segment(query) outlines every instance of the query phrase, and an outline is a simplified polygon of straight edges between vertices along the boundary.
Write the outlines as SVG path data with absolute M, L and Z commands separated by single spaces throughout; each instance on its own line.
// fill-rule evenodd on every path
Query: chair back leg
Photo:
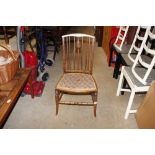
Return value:
M 96 117 L 96 113 L 97 105 L 97 93 L 98 92 L 92 94 L 93 105 L 95 106 L 93 106 L 94 112 L 94 117 Z
M 117 96 L 121 95 L 120 94 L 121 88 L 122 88 L 123 80 L 123 71 L 124 67 L 122 67 L 122 69 L 119 81 L 116 95 Z
M 117 59 L 116 60 L 113 74 L 113 78 L 118 79 L 119 71 L 120 73 L 121 60 L 121 54 L 119 52 L 117 55 Z
M 108 64 L 110 68 L 112 61 L 112 56 L 115 49 L 113 46 L 111 47 L 110 48 L 109 60 Z

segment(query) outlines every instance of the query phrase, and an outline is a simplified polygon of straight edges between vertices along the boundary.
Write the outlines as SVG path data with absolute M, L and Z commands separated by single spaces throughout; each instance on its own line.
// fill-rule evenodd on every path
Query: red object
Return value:
M 119 28 L 119 26 L 112 26 L 111 30 L 110 39 L 109 46 L 109 51 L 111 46 L 112 46 L 116 39 L 118 34 Z M 108 57 L 107 58 L 109 63 L 110 54 L 110 50 L 108 53 Z M 113 53 L 113 58 L 111 59 L 115 59 L 116 55 L 114 54 Z
M 25 51 L 23 52 L 25 64 L 26 68 L 27 67 L 37 66 L 38 62 L 37 56 L 36 53 L 35 53 L 31 51 Z
M 33 90 L 33 95 L 36 96 L 41 96 L 42 95 L 45 84 L 43 81 L 32 81 L 32 84 L 30 84 L 30 82 L 27 83 L 24 89 L 24 92 L 27 94 L 31 94 L 31 86 Z
M 31 73 L 30 77 L 31 76 L 24 89 L 24 92 L 27 94 L 32 94 L 32 92 L 34 96 L 40 96 L 42 94 L 45 84 L 43 81 L 37 81 L 37 69 L 38 61 L 36 53 L 29 51 L 24 51 L 23 53 L 25 65 L 25 67 L 31 68 L 32 69 Z
M 112 26 L 111 34 L 111 38 L 115 37 L 116 38 L 118 34 L 119 28 L 119 26 Z M 114 39 L 114 41 L 115 41 L 115 40 Z
M 25 65 L 25 67 L 31 68 L 32 69 L 31 76 L 31 80 L 36 80 L 37 78 L 37 69 L 38 61 L 37 56 L 34 52 L 28 51 L 24 51 L 23 53 Z
M 21 26 L 20 31 L 23 32 L 24 32 L 24 26 Z

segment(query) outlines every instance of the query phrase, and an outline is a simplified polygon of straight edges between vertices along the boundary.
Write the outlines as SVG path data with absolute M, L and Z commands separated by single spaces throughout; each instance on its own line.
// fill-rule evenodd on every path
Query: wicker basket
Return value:
M 15 52 L 14 50 L 14 52 L 7 47 L 8 46 L 0 45 L 0 47 L 2 47 L 7 50 L 0 50 L 0 56 L 2 56 L 6 58 L 10 55 L 13 59 L 14 60 L 9 63 L 4 65 L 0 65 L 0 85 L 5 83 L 11 80 L 15 75 L 19 67 L 19 52 Z

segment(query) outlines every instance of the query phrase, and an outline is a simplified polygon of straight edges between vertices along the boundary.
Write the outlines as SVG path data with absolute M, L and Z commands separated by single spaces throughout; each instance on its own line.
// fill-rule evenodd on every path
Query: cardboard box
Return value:
M 151 85 L 149 90 L 146 95 L 142 103 L 138 109 L 136 115 L 136 120 L 139 128 L 146 129 L 155 129 L 155 80 Z

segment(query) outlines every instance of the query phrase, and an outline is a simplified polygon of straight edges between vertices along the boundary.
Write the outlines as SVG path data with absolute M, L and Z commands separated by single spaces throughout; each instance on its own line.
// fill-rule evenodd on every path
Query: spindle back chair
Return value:
M 59 104 L 80 105 L 90 105 L 94 107 L 94 116 L 96 116 L 97 98 L 97 86 L 95 81 L 92 75 L 93 67 L 94 49 L 95 41 L 95 37 L 90 35 L 77 33 L 75 34 L 62 35 L 62 41 L 63 61 L 63 71 L 64 73 L 56 86 L 55 92 L 56 106 L 56 114 L 58 114 L 58 112 Z M 90 102 L 64 101 L 61 100 L 63 94 L 80 95 L 91 95 L 92 97 L 93 102 L 91 104 Z

